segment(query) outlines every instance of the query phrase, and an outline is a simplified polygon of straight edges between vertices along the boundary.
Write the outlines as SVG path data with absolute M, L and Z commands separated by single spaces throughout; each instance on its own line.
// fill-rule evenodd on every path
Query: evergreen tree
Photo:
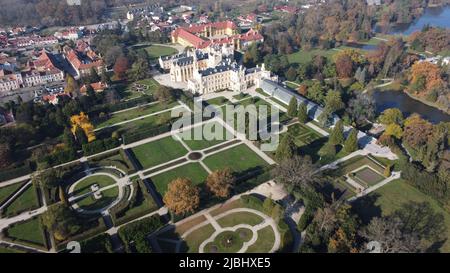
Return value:
M 281 141 L 277 148 L 275 156 L 277 160 L 283 160 L 292 158 L 295 154 L 296 150 L 296 146 L 291 135 L 287 134 Z
M 344 149 L 347 153 L 351 153 L 356 151 L 359 149 L 358 144 L 358 140 L 357 136 L 358 132 L 356 129 L 352 129 L 349 135 L 344 144 Z
M 60 200 L 64 205 L 68 205 L 67 199 L 63 188 L 62 186 L 59 186 L 59 196 Z
M 73 135 L 69 128 L 66 128 L 64 131 L 63 137 L 63 141 L 65 145 L 68 149 L 75 150 L 76 148 L 76 143 Z
M 301 103 L 298 110 L 298 118 L 301 123 L 306 123 L 308 120 L 307 107 L 305 103 Z
M 333 145 L 340 145 L 344 143 L 344 128 L 342 120 L 339 120 L 336 124 L 333 130 L 330 135 L 329 139 L 329 143 Z
M 298 109 L 297 99 L 293 96 L 290 101 L 289 104 L 287 111 L 288 116 L 292 118 L 297 116 L 297 107 Z
M 77 126 L 77 127 L 75 131 L 75 137 L 77 141 L 80 146 L 83 144 L 84 144 L 88 143 L 88 139 L 84 131 L 81 127 Z
M 328 142 L 320 149 L 318 153 L 322 160 L 329 161 L 333 160 L 335 158 L 336 154 L 336 146 Z

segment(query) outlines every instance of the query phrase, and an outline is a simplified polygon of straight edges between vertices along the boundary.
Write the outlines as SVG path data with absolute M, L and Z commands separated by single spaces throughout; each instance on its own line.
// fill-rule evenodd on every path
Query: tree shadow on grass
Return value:
M 364 224 L 368 224 L 373 218 L 382 216 L 382 211 L 379 205 L 375 205 L 377 201 L 380 196 L 380 194 L 374 193 L 371 194 L 366 196 L 362 198 L 357 199 L 352 205 L 352 209 L 360 218 L 363 223 Z

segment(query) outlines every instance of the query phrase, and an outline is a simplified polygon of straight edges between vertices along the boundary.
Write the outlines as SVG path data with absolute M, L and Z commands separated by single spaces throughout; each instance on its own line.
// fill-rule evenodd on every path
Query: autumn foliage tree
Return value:
M 226 169 L 214 171 L 213 173 L 209 174 L 206 181 L 206 185 L 209 190 L 216 196 L 221 198 L 225 198 L 229 196 L 230 194 L 235 181 L 235 178 L 231 170 L 232 169 L 227 168 Z
M 195 186 L 194 186 L 190 180 L 183 178 L 178 178 L 169 183 L 167 191 L 164 196 L 163 199 L 164 202 L 171 211 L 178 215 L 182 215 L 188 213 L 193 213 L 198 207 L 200 203 L 199 189 Z
M 422 95 L 425 96 L 431 92 L 435 89 L 439 89 L 443 87 L 445 83 L 441 76 L 441 71 L 439 66 L 425 61 L 423 62 L 418 62 L 413 65 L 411 69 L 409 90 L 415 93 L 420 96 Z
M 87 141 L 90 142 L 94 141 L 96 138 L 94 131 L 94 127 L 90 121 L 89 122 L 89 117 L 83 112 L 82 112 L 78 115 L 72 115 L 70 119 L 72 127 L 71 129 L 72 133 L 76 138 L 77 136 L 77 130 L 79 133 L 80 129 L 81 129 L 87 137 Z
M 114 72 L 116 78 L 120 80 L 125 78 L 129 67 L 129 63 L 128 59 L 124 56 L 119 56 L 121 57 L 118 57 L 115 63 L 113 68 Z

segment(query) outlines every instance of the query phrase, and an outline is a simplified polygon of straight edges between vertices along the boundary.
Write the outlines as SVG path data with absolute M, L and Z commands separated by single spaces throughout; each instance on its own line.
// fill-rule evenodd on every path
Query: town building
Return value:
M 74 70 L 75 72 L 74 78 L 77 79 L 90 75 L 93 69 L 99 74 L 103 73 L 105 68 L 103 60 L 93 51 L 87 43 L 83 41 L 78 43 L 76 48 L 74 49 L 66 46 L 63 50 L 65 54 L 68 61 Z
M 235 50 L 239 50 L 243 49 L 253 42 L 263 42 L 263 36 L 257 31 L 252 29 L 247 32 L 242 34 L 238 34 L 238 30 L 236 24 L 231 21 L 224 21 L 222 22 L 218 22 L 192 25 L 188 27 L 179 27 L 173 31 L 171 35 L 173 43 L 178 43 L 184 46 L 191 47 L 198 49 L 205 49 L 211 45 L 220 44 L 228 44 L 233 45 Z

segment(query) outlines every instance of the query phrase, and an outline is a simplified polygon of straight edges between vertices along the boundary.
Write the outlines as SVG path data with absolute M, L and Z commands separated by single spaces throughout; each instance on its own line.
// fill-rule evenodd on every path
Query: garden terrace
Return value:
M 176 102 L 172 102 L 166 105 L 159 102 L 154 102 L 147 105 L 137 107 L 132 109 L 111 114 L 111 115 L 102 121 L 98 120 L 98 123 L 95 124 L 95 127 L 100 129 L 104 127 L 111 126 L 117 123 L 122 122 L 129 121 L 141 117 L 156 113 L 161 111 L 170 109 L 180 104 Z
M 230 201 L 219 207 L 205 212 L 206 218 L 204 215 L 194 216 L 189 219 L 184 220 L 183 223 L 168 226 L 152 236 L 151 240 L 158 244 L 162 252 L 184 252 L 195 253 L 199 252 L 222 253 L 251 252 L 267 253 L 276 251 L 282 246 L 280 233 L 280 229 L 274 220 L 266 215 L 263 211 L 262 201 L 253 197 L 249 197 L 244 201 L 240 199 Z M 283 237 L 285 231 L 283 228 Z
M 26 211 L 30 211 L 39 208 L 40 204 L 37 189 L 32 183 L 18 195 L 14 197 L 14 200 L 8 200 L 9 204 L 3 208 L 1 214 L 7 217 L 11 217 L 22 213 Z
M 182 140 L 191 150 L 196 151 L 203 150 L 208 148 L 219 144 L 229 140 L 234 139 L 234 135 L 222 126 L 219 122 L 214 121 L 212 122 L 204 123 L 201 127 L 197 126 L 189 130 L 185 130 L 177 135 L 182 139 Z M 199 133 L 201 129 L 201 139 L 195 140 L 197 129 Z M 208 138 L 214 138 L 210 140 L 206 140 L 205 136 Z M 214 136 L 219 136 L 218 139 Z M 210 137 L 210 133 L 212 134 Z
M 131 149 L 134 155 L 141 165 L 143 169 L 147 169 L 158 165 L 178 158 L 184 156 L 188 153 L 187 149 L 178 141 L 173 139 L 172 136 L 169 136 L 164 138 L 147 143 L 137 147 Z
M 44 229 L 42 225 L 41 226 L 41 221 L 39 217 L 36 217 L 29 220 L 21 222 L 14 224 L 7 228 L 4 232 L 7 239 L 9 240 L 29 246 L 34 247 L 45 250 L 49 249 L 48 248 L 47 241 L 47 237 Z
M 268 166 L 268 163 L 251 150 L 246 144 L 239 145 L 210 156 L 204 159 L 203 161 L 212 171 L 222 169 L 225 167 L 229 167 L 233 171 L 239 175 L 243 175 L 261 168 Z
M 155 176 L 151 176 L 151 179 L 157 190 L 163 197 L 170 182 L 178 178 L 186 178 L 190 180 L 194 185 L 198 185 L 204 183 L 209 173 L 198 163 L 188 163 L 190 164 L 183 165 L 174 169 L 166 171 L 162 173 Z

